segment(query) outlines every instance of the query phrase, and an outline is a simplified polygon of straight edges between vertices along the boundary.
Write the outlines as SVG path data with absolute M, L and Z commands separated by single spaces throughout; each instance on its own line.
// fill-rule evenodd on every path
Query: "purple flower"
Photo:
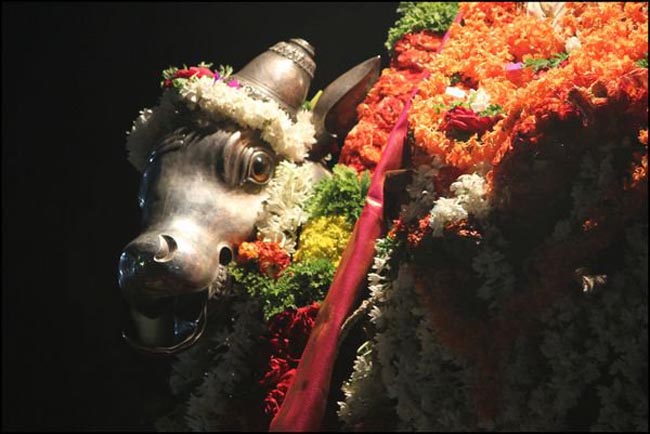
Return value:
M 220 75 L 218 71 L 215 70 L 214 73 L 214 82 L 215 82 L 220 79 Z
M 524 63 L 520 62 L 516 62 L 518 63 L 508 63 L 506 64 L 505 69 L 507 72 L 520 70 L 521 69 L 524 67 Z

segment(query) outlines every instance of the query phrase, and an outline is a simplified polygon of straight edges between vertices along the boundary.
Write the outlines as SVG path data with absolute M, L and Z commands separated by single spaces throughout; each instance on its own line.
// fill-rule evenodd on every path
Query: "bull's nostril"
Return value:
M 227 245 L 223 245 L 220 247 L 219 254 L 219 263 L 224 266 L 229 264 L 233 259 L 233 252 L 231 248 Z
M 177 249 L 177 243 L 171 236 L 167 235 L 159 235 L 159 248 L 157 252 L 154 257 L 154 261 L 159 262 L 168 262 L 173 258 L 175 253 Z

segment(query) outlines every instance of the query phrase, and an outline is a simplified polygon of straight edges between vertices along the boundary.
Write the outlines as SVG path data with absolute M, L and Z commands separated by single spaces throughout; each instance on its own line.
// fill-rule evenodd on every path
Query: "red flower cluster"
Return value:
M 264 411 L 266 415 L 272 418 L 278 411 L 295 374 L 297 366 L 310 334 L 314 326 L 320 303 L 315 303 L 298 309 L 290 309 L 273 316 L 269 321 L 268 325 L 269 337 L 265 339 L 268 349 L 264 354 L 270 354 L 265 369 L 265 373 L 259 383 L 265 391 L 264 406 Z
M 443 38 L 443 35 L 424 30 L 419 32 L 409 33 L 405 35 L 395 44 L 391 61 L 391 66 L 397 69 L 411 69 L 415 71 L 421 71 L 424 65 L 428 64 L 439 48 Z
M 261 273 L 273 278 L 277 279 L 280 275 L 290 264 L 290 257 L 288 253 L 276 243 L 272 242 L 254 241 L 256 242 L 245 242 L 241 243 L 238 249 L 237 263 L 240 265 L 256 265 Z
M 482 116 L 468 108 L 458 106 L 449 110 L 445 115 L 442 123 L 440 129 L 446 132 L 447 136 L 470 136 L 476 132 L 479 137 L 485 132 L 489 130 L 503 117 L 499 115 L 493 116 Z
M 205 76 L 211 77 L 211 78 L 215 77 L 215 73 L 206 67 L 197 66 L 193 66 L 186 69 L 180 69 L 175 72 L 173 78 L 171 79 L 164 80 L 163 85 L 164 88 L 172 87 L 172 79 L 183 78 L 188 79 L 195 76 L 198 78 Z

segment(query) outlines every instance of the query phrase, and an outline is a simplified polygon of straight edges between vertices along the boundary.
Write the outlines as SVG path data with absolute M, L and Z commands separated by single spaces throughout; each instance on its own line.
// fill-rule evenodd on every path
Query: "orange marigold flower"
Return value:
M 247 264 L 258 259 L 259 255 L 258 242 L 242 242 L 238 248 L 237 260 L 236 260 L 238 264 L 243 265 Z
M 275 242 L 265 242 L 260 240 L 252 242 L 245 242 L 241 243 L 238 249 L 237 261 L 238 265 L 257 264 L 261 273 L 273 278 L 277 278 L 290 264 L 290 257 L 288 253 Z
M 431 62 L 442 42 L 443 36 L 429 31 L 421 31 L 407 34 L 399 40 L 395 45 L 391 62 L 392 67 L 400 69 L 412 69 L 415 71 L 421 71 L 427 63 Z
M 266 242 L 257 241 L 259 244 L 259 268 L 260 272 L 272 278 L 277 279 L 282 272 L 289 266 L 291 261 L 288 253 L 275 242 L 270 243 Z

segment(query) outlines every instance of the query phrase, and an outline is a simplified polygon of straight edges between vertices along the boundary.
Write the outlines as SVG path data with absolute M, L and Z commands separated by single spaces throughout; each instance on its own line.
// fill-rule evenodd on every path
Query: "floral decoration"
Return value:
M 195 348 L 179 356 L 169 381 L 181 403 L 171 414 L 160 419 L 157 427 L 162 430 L 266 430 L 272 418 L 278 410 L 291 383 L 319 309 L 332 281 L 337 264 L 351 234 L 353 222 L 363 206 L 368 184 L 367 177 L 357 177 L 355 170 L 342 166 L 334 166 L 332 175 L 316 182 L 311 177 L 312 169 L 307 162 L 300 165 L 284 160 L 277 165 L 275 175 L 266 191 L 268 195 L 258 219 L 256 239 L 240 243 L 235 260 L 228 266 L 233 285 L 232 293 L 222 302 L 226 313 L 246 305 L 246 316 L 233 314 L 233 322 L 215 317 L 206 335 Z M 217 406 L 210 406 L 213 399 L 221 403 Z
M 174 123 L 178 111 L 197 111 L 217 121 L 227 119 L 240 126 L 258 130 L 261 134 L 261 138 L 271 145 L 276 153 L 293 162 L 302 162 L 315 141 L 315 129 L 311 119 L 311 111 L 299 110 L 294 121 L 276 102 L 259 100 L 249 95 L 245 89 L 241 87 L 236 79 L 229 78 L 232 68 L 222 66 L 220 72 L 210 70 L 211 64 L 202 63 L 197 66 L 180 68 L 170 67 L 164 71 L 161 86 L 164 90 L 159 105 L 151 109 L 145 109 L 134 122 L 127 139 L 127 148 L 129 152 L 129 159 L 137 169 L 142 170 L 146 164 L 146 158 L 155 145 Z
M 314 325 L 319 308 L 319 303 L 315 303 L 296 309 L 292 309 L 278 314 L 271 318 L 268 323 L 270 351 L 267 370 L 260 383 L 266 392 L 264 400 L 264 412 L 270 419 L 276 414 L 280 407 L 292 379 L 310 333 Z
M 276 280 L 282 272 L 290 265 L 290 255 L 276 243 L 270 242 L 256 241 L 254 242 L 244 242 L 240 244 L 238 250 L 237 263 L 240 265 L 253 265 L 258 268 L 259 272 Z
M 460 19 L 451 24 L 442 48 L 419 67 L 431 74 L 420 84 L 409 114 L 413 173 L 407 201 L 385 240 L 378 242 L 375 266 L 369 275 L 369 339 L 359 348 L 352 375 L 343 385 L 344 398 L 338 414 L 345 428 L 417 431 L 514 430 L 647 430 L 647 362 L 644 343 L 647 338 L 647 141 L 647 3 L 562 3 L 552 7 L 499 3 L 459 3 Z
M 313 219 L 304 226 L 301 236 L 301 247 L 296 251 L 295 258 L 296 261 L 321 259 L 332 261 L 334 268 L 338 267 L 343 252 L 351 235 L 352 229 L 352 225 L 342 216 L 329 216 L 325 217 L 317 217 Z
M 401 3 L 400 18 L 389 34 L 391 61 L 357 109 L 358 122 L 347 136 L 332 177 L 314 183 L 296 157 L 302 151 L 285 140 L 281 147 L 295 161 L 279 164 L 257 227 L 256 239 L 240 245 L 231 273 L 234 285 L 227 323 L 178 359 L 170 383 L 186 402 L 160 426 L 196 430 L 265 430 L 281 406 L 351 229 L 365 201 L 367 182 L 411 93 L 418 88 L 408 115 L 411 183 L 404 189 L 404 205 L 385 238 L 378 240 L 373 267 L 369 272 L 361 339 L 350 377 L 343 382 L 338 417 L 343 430 L 414 431 L 553 431 L 586 430 L 647 431 L 648 162 L 647 3 L 564 2 L 556 4 L 511 2 L 435 4 Z M 141 112 L 131 138 L 146 141 L 159 134 L 179 103 L 217 113 L 213 99 L 240 91 L 226 73 L 201 66 L 168 70 L 163 82 L 167 93 L 157 108 Z

